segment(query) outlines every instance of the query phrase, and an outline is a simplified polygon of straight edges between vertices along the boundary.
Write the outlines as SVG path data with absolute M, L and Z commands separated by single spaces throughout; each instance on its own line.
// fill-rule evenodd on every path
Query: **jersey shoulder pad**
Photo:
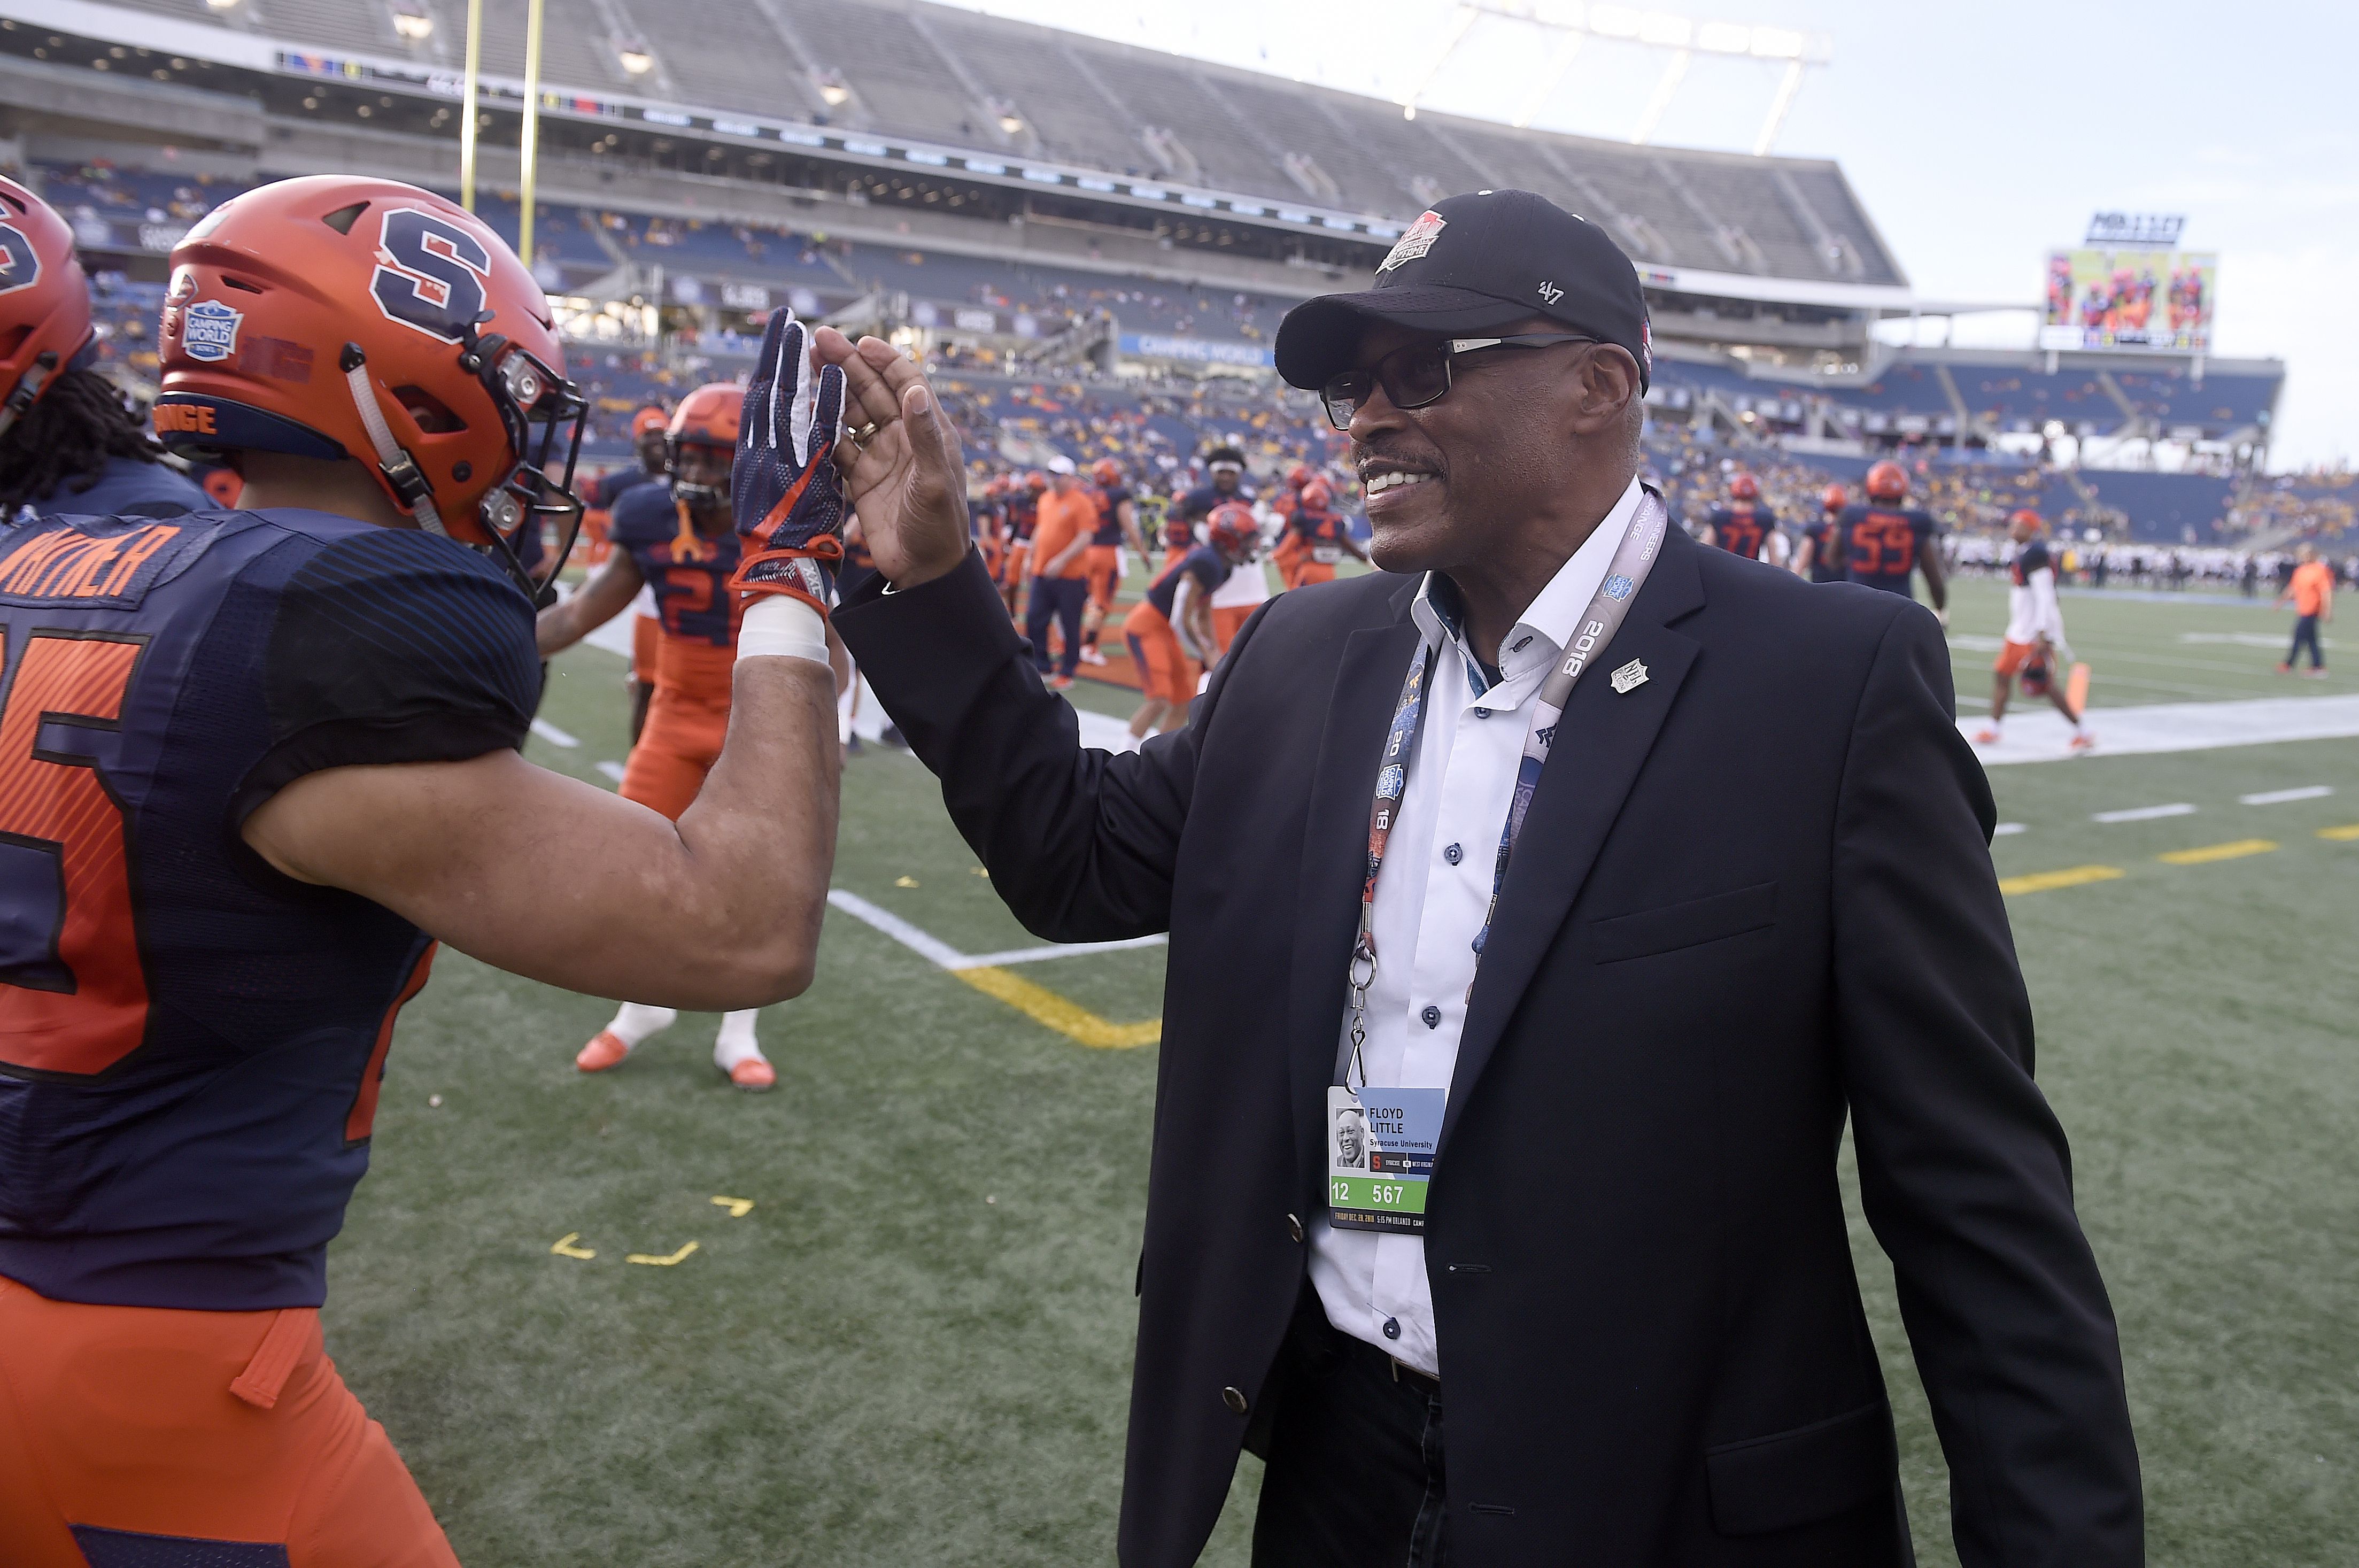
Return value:
M 669 485 L 652 482 L 627 489 L 614 504 L 608 535 L 614 542 L 630 547 L 653 544 L 673 537 L 677 530 L 677 514 Z

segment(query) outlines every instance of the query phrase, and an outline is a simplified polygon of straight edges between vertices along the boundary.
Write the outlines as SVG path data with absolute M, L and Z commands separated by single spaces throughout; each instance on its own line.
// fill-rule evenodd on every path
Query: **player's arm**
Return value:
M 1200 591 L 1190 595 L 1184 610 L 1196 647 L 1193 656 L 1201 663 L 1209 665 L 1219 657 L 1219 647 L 1212 624 L 1209 593 Z
M 608 790 L 538 768 L 506 748 L 463 761 L 333 768 L 298 778 L 246 818 L 245 842 L 279 871 L 299 881 L 341 888 L 385 906 L 450 945 L 508 972 L 594 996 L 701 1010 L 734 1010 L 796 996 L 810 985 L 833 852 L 838 795 L 834 678 L 823 659 L 764 656 L 738 663 L 726 743 L 701 790 L 677 824 Z
M 1801 538 L 1789 561 L 1790 568 L 1796 575 L 1808 578 L 1816 554 L 1817 539 L 1805 533 Z
M 1372 564 L 1369 553 L 1358 543 L 1347 521 L 1340 525 L 1338 538 L 1343 548 L 1355 559 L 1364 564 Z
M 545 659 L 572 645 L 626 609 L 644 585 L 644 575 L 629 551 L 617 548 L 582 589 L 538 613 L 534 632 L 538 653 Z
M 1919 534 L 1917 550 L 1917 561 L 1926 579 L 1929 593 L 1937 614 L 1946 617 L 1948 594 L 1940 549 L 1935 531 L 1929 528 Z
M 1119 525 L 1130 548 L 1144 558 L 1150 553 L 1137 518 L 1135 503 L 1126 497 L 1117 505 L 1116 516 Z

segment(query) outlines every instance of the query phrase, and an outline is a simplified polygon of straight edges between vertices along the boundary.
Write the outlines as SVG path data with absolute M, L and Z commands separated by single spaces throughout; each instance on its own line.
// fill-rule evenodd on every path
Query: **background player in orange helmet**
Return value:
M 1296 544 L 1292 572 L 1285 585 L 1291 589 L 1333 581 L 1337 562 L 1346 554 L 1365 564 L 1368 555 L 1351 536 L 1348 518 L 1332 506 L 1332 489 L 1324 479 L 1313 477 L 1300 489 L 1293 516 L 1288 520 L 1287 538 Z
M 1032 541 L 1037 528 L 1039 501 L 1049 489 L 1048 476 L 1037 470 L 1011 482 L 1005 504 L 1006 540 L 999 587 L 1012 616 L 1017 612 L 1021 592 L 1030 573 Z
M 162 463 L 163 451 L 130 411 L 117 388 L 90 366 L 98 351 L 88 288 L 66 220 L 21 186 L 0 177 L 0 527 L 24 513 L 113 515 L 141 509 L 157 515 L 205 508 L 214 504 L 198 485 Z
M 2079 754 L 2093 745 L 2071 696 L 2054 676 L 2067 648 L 2052 556 L 2043 538 L 2044 521 L 2034 509 L 2017 510 L 2009 519 L 2008 536 L 2017 547 L 2009 561 L 2009 617 L 1994 670 L 1994 691 L 1988 721 L 1975 736 L 1976 744 L 1994 745 L 2001 739 L 2001 727 L 2018 676 L 2027 697 L 2046 697 L 2072 727 L 2070 748 Z
M 1206 523 L 1208 539 L 1162 572 L 1125 621 L 1125 631 L 1135 670 L 1139 673 L 1144 701 L 1128 725 L 1132 737 L 1141 740 L 1174 721 L 1183 723 L 1202 670 L 1217 659 L 1210 606 L 1211 595 L 1234 570 L 1250 562 L 1259 541 L 1258 523 L 1242 502 L 1225 502 L 1215 507 Z
M 744 394 L 734 383 L 696 387 L 676 408 L 666 431 L 670 484 L 636 486 L 622 496 L 612 526 L 615 550 L 581 592 L 539 614 L 536 641 L 544 659 L 571 646 L 628 605 L 644 590 L 653 592 L 657 611 L 653 691 L 644 727 L 628 755 L 618 793 L 676 822 L 696 798 L 723 747 L 729 724 L 741 601 L 726 586 L 740 560 L 728 493 Z M 674 1009 L 626 1000 L 610 1023 L 578 1051 L 575 1065 L 585 1073 L 613 1069 L 646 1040 L 677 1021 Z M 776 1072 L 758 1049 L 754 1009 L 725 1012 L 714 1048 L 714 1063 L 741 1090 L 766 1091 L 776 1083 Z
M 584 530 L 592 540 L 585 562 L 593 570 L 604 564 L 611 552 L 612 510 L 626 492 L 649 484 L 661 485 L 668 477 L 668 430 L 670 417 L 661 408 L 651 405 L 636 410 L 631 424 L 636 465 L 602 475 L 585 494 Z M 635 745 L 640 736 L 654 688 L 658 617 L 652 591 L 643 589 L 632 604 L 632 653 L 623 679 L 629 705 L 628 736 Z
M 1748 559 L 1761 560 L 1776 525 L 1774 515 L 1760 504 L 1760 485 L 1756 475 L 1740 472 L 1729 481 L 1727 505 L 1712 509 L 1707 517 L 1702 541 Z
M 1845 486 L 1832 483 L 1821 492 L 1820 516 L 1803 528 L 1801 539 L 1790 561 L 1792 571 L 1815 583 L 1843 581 L 1847 555 L 1839 519 L 1850 502 Z
M 979 485 L 971 485 L 968 504 L 971 532 L 990 577 L 996 583 L 1003 573 L 1005 554 L 1004 515 L 1005 475 L 996 476 Z
M 1083 558 L 1090 601 L 1083 614 L 1081 659 L 1099 667 L 1108 662 L 1098 648 L 1103 625 L 1114 602 L 1114 594 L 1122 577 L 1122 548 L 1125 542 L 1146 561 L 1148 551 L 1136 520 L 1135 505 L 1120 463 L 1110 457 L 1093 463 L 1085 490 L 1096 510 L 1095 525 Z
M 1898 463 L 1886 459 L 1871 465 L 1864 481 L 1868 503 L 1845 507 L 1838 521 L 1844 539 L 1847 581 L 1912 596 L 1912 573 L 1921 568 L 1938 617 L 1947 626 L 1947 592 L 1938 544 L 1938 527 L 1928 513 L 1905 506 L 1908 490 L 1908 475 Z
M 39 840 L 61 873 L 48 896 L 19 877 L 1 889 L 0 1216 L 0 1560 L 16 1568 L 156 1561 L 453 1568 L 451 1550 L 387 1438 L 345 1388 L 321 1345 L 327 1246 L 364 1170 L 396 1010 L 424 985 L 438 941 L 540 982 L 699 1007 L 753 1007 L 808 985 L 832 854 L 835 779 L 823 612 L 801 598 L 798 559 L 826 549 L 842 504 L 825 435 L 796 445 L 795 501 L 773 475 L 744 506 L 778 584 L 749 615 L 730 744 L 701 801 L 675 823 L 605 790 L 532 767 L 518 753 L 540 690 L 532 615 L 546 583 L 519 571 L 512 536 L 552 521 L 570 548 L 582 394 L 568 379 L 542 290 L 486 224 L 438 195 L 387 180 L 315 176 L 267 184 L 218 205 L 171 252 L 155 425 L 184 456 L 237 469 L 250 511 L 33 520 L 0 538 L 12 670 L 0 724 L 0 780 L 11 832 Z M 842 382 L 822 376 L 810 426 L 833 432 Z M 795 384 L 812 383 L 797 339 Z

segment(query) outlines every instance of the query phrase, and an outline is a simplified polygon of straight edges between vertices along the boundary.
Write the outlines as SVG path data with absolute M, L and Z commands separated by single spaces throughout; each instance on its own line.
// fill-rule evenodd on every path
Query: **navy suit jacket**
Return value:
M 2140 1487 L 2112 1311 L 2072 1206 L 2066 1138 L 2033 1081 L 2032 1018 L 1987 848 L 1995 811 L 1982 769 L 1953 727 L 1950 656 L 1934 617 L 1905 597 L 1796 578 L 1671 534 L 1597 672 L 1643 659 L 1649 679 L 1622 694 L 1600 677 L 1576 686 L 1513 861 L 1464 1027 L 1430 1198 L 1426 1253 L 1441 1351 L 1453 1555 L 1468 1564 L 1886 1568 L 1909 1562 L 1888 1403 L 1855 1280 L 1836 1171 L 1848 1114 L 1868 1218 L 1895 1267 L 1903 1313 L 1951 1469 L 1957 1541 L 1966 1568 L 2128 1568 L 2142 1562 Z M 836 624 L 1014 913 L 1044 940 L 1170 937 L 1120 1553 L 1130 1568 L 1191 1563 L 1215 1521 L 1307 1273 L 1302 1233 L 1322 1200 L 1321 1109 L 1334 1060 L 1377 755 L 1417 637 L 1413 578 L 1375 573 L 1280 595 L 1247 622 L 1182 730 L 1123 757 L 1081 747 L 1071 708 L 1047 691 L 976 560 L 907 593 L 856 593 Z

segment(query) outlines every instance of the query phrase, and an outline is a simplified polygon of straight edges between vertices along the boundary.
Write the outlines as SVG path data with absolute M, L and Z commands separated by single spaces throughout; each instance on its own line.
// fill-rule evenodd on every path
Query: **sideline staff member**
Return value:
M 855 592 L 836 620 L 1012 909 L 1042 938 L 1171 937 L 1120 1554 L 1132 1568 L 1177 1568 L 1196 1559 L 1247 1441 L 1266 1455 L 1255 1557 L 1264 1566 L 1895 1568 L 1908 1561 L 1888 1404 L 1854 1280 L 1835 1167 L 1848 1110 L 1868 1215 L 1886 1250 L 1952 1475 L 1957 1545 L 1968 1567 L 2129 1568 L 2142 1561 L 2140 1493 L 2113 1316 L 2071 1205 L 2066 1140 L 2031 1078 L 2032 1023 L 1986 846 L 1995 811 L 1982 772 L 1953 726 L 1949 654 L 1933 617 L 1901 596 L 1797 579 L 1689 541 L 1636 478 L 1649 347 L 1632 265 L 1600 231 L 1526 192 L 1451 197 L 1411 224 L 1366 293 L 1313 299 L 1283 324 L 1277 363 L 1348 427 L 1383 572 L 1279 596 L 1242 631 L 1183 730 L 1123 757 L 1078 746 L 1073 715 L 1043 691 L 965 539 L 957 440 L 916 372 L 885 344 L 820 333 L 819 356 L 846 365 L 856 409 L 842 462 L 892 595 Z

